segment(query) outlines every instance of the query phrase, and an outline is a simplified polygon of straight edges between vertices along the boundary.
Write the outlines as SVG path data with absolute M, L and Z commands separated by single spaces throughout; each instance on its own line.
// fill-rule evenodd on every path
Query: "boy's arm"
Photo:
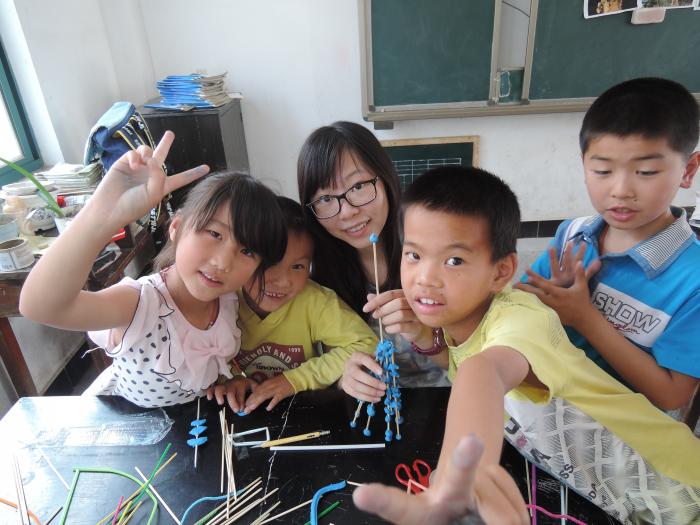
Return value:
M 503 396 L 524 381 L 529 374 L 529 364 L 521 354 L 509 347 L 492 347 L 462 362 L 458 369 L 451 393 L 447 411 L 445 433 L 436 475 L 428 491 L 417 497 L 373 485 L 370 489 L 380 498 L 385 498 L 383 508 L 396 510 L 393 515 L 383 514 L 386 518 L 398 523 L 424 523 L 447 524 L 474 511 L 475 502 L 481 517 L 488 523 L 528 523 L 523 500 L 511 479 L 504 480 L 498 465 L 502 446 L 504 417 Z M 468 483 L 462 486 L 461 495 L 448 490 L 448 486 L 453 480 L 455 451 L 459 452 L 460 441 L 469 434 L 477 436 L 483 444 L 483 455 L 474 469 L 473 493 Z M 369 499 L 369 495 L 360 493 L 355 500 L 361 504 Z M 411 509 L 410 515 L 401 511 L 402 504 Z M 500 481 L 494 481 L 494 470 L 500 474 Z M 370 504 L 364 507 L 370 510 L 377 509 Z M 499 490 L 504 485 L 509 488 Z
M 568 288 L 559 287 L 533 273 L 528 272 L 531 285 L 518 285 L 522 289 L 534 293 L 546 304 L 556 310 L 563 324 L 570 326 L 577 330 L 625 380 L 637 391 L 643 394 L 655 405 L 664 410 L 671 410 L 684 406 L 689 400 L 698 382 L 698 379 L 659 366 L 654 357 L 627 340 L 590 302 L 588 283 L 591 273 L 584 270 L 582 263 L 577 263 L 574 284 Z

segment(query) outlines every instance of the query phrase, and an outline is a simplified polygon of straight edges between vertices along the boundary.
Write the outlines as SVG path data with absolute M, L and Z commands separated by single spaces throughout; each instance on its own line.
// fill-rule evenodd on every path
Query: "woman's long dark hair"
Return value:
M 401 249 L 398 224 L 400 189 L 399 181 L 390 158 L 372 132 L 358 124 L 339 120 L 331 125 L 318 128 L 308 137 L 301 149 L 297 167 L 299 197 L 307 221 L 317 241 L 315 248 L 311 277 L 320 284 L 332 289 L 355 311 L 364 318 L 369 318 L 361 309 L 366 302 L 367 284 L 372 278 L 365 274 L 357 250 L 351 246 L 328 233 L 306 205 L 312 198 L 319 188 L 331 186 L 339 170 L 343 153 L 347 152 L 360 160 L 371 172 L 382 180 L 388 200 L 388 217 L 380 236 L 387 261 L 387 280 L 380 284 L 382 291 L 400 287 L 400 269 Z
M 229 204 L 230 214 L 231 233 L 238 242 L 260 256 L 261 262 L 252 277 L 253 282 L 259 282 L 261 293 L 264 289 L 264 271 L 279 262 L 286 252 L 287 236 L 287 229 L 283 215 L 273 192 L 262 183 L 249 175 L 226 172 L 219 172 L 206 177 L 190 190 L 182 206 L 176 213 L 182 217 L 182 223 L 174 241 L 169 239 L 165 246 L 154 260 L 154 267 L 157 271 L 174 263 L 177 241 L 185 230 L 202 231 L 222 205 Z

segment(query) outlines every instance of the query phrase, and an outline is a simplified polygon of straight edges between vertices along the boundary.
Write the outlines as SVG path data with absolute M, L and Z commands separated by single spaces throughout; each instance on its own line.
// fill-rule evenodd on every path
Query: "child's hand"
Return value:
M 162 167 L 174 139 L 174 134 L 170 131 L 166 131 L 155 150 L 142 146 L 123 155 L 115 162 L 100 183 L 89 202 L 92 207 L 98 206 L 104 214 L 105 223 L 109 227 L 122 227 L 132 221 L 142 217 L 158 204 L 164 196 L 177 189 L 192 182 L 208 173 L 209 168 L 205 165 L 171 176 L 166 176 Z
M 368 301 L 363 308 L 363 312 L 372 312 L 372 317 L 382 320 L 384 331 L 389 334 L 394 334 L 398 333 L 409 342 L 428 341 L 432 345 L 432 334 L 431 329 L 420 322 L 407 301 L 402 288 L 383 292 L 377 295 L 369 293 L 367 297 Z
M 271 399 L 266 408 L 267 411 L 272 410 L 279 402 L 295 393 L 294 389 L 290 382 L 289 382 L 282 373 L 272 378 L 266 380 L 258 385 L 254 392 L 250 395 L 246 401 L 244 409 L 246 413 L 250 413 L 266 400 Z
M 584 269 L 582 261 L 576 261 L 573 282 L 569 287 L 558 286 L 551 281 L 542 277 L 531 270 L 527 269 L 528 283 L 518 283 L 515 288 L 535 294 L 545 304 L 556 311 L 563 325 L 567 325 L 576 328 L 578 323 L 586 319 L 586 314 L 596 311 L 591 302 L 588 281 L 600 268 L 601 264 L 598 259 L 589 265 L 588 269 Z
M 353 501 L 358 508 L 377 515 L 390 522 L 402 525 L 420 525 L 428 523 L 438 525 L 451 523 L 455 520 L 470 516 L 474 519 L 465 523 L 482 523 L 479 517 L 488 524 L 525 524 L 529 522 L 522 496 L 510 475 L 501 466 L 493 465 L 483 468 L 476 468 L 484 448 L 475 436 L 461 438 L 454 451 L 450 462 L 446 464 L 446 469 L 427 491 L 416 496 L 410 495 L 399 489 L 378 484 L 367 485 L 354 490 Z
M 588 247 L 588 243 L 581 243 L 581 246 L 576 254 L 573 254 L 574 243 L 571 241 L 566 244 L 560 261 L 557 256 L 556 248 L 550 247 L 548 250 L 550 262 L 551 276 L 550 282 L 556 286 L 565 287 L 569 287 L 574 283 L 576 263 L 583 260 Z
M 382 367 L 371 355 L 361 352 L 354 352 L 346 362 L 343 373 L 337 386 L 351 396 L 367 402 L 379 402 L 384 394 L 386 386 L 382 381 L 374 377 L 367 372 L 368 369 L 381 377 L 382 371 Z
M 237 376 L 221 384 L 210 387 L 207 391 L 207 399 L 211 401 L 214 397 L 219 405 L 223 405 L 226 399 L 229 405 L 234 412 L 239 412 L 243 410 L 245 401 L 245 395 L 248 390 L 255 391 L 258 385 L 255 381 L 241 376 Z

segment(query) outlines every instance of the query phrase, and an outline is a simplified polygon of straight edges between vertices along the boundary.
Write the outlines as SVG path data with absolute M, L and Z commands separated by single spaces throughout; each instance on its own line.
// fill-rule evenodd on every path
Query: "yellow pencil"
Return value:
M 268 448 L 274 446 L 305 440 L 315 438 L 324 435 L 330 434 L 329 429 L 324 431 L 318 431 L 312 432 L 305 434 L 293 436 L 288 437 L 275 440 L 266 441 L 256 446 L 255 448 Z

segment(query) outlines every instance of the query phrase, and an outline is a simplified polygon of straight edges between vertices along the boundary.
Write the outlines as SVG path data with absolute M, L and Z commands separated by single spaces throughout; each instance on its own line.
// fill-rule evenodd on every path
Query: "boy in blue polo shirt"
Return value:
M 565 221 L 559 227 L 551 247 L 535 262 L 518 288 L 535 294 L 558 313 L 574 346 L 580 348 L 602 368 L 634 390 L 643 394 L 660 409 L 670 410 L 685 406 L 691 397 L 700 379 L 700 251 L 700 244 L 687 222 L 685 210 L 671 206 L 678 188 L 690 188 L 700 161 L 700 152 L 694 152 L 698 139 L 699 104 L 681 84 L 659 78 L 640 78 L 621 83 L 609 89 L 595 101 L 585 115 L 580 133 L 580 142 L 586 184 L 591 201 L 598 215 Z

